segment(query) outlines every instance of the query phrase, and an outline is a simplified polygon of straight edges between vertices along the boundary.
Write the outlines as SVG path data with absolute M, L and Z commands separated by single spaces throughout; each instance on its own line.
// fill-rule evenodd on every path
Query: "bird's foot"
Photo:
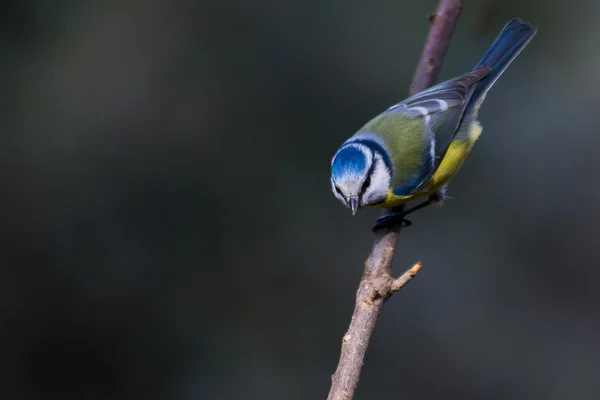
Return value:
M 382 216 L 377 219 L 376 223 L 372 229 L 375 231 L 382 229 L 389 229 L 395 226 L 400 226 L 398 227 L 404 228 L 408 227 L 412 225 L 412 223 L 409 219 L 405 218 L 406 214 L 405 212 L 400 212 L 396 213 L 393 213 Z

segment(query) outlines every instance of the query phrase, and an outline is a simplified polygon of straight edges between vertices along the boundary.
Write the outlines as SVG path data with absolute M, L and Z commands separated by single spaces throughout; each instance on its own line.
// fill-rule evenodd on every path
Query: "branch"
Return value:
M 428 38 L 425 44 L 423 53 L 416 70 L 410 89 L 410 96 L 424 90 L 433 85 L 437 80 L 443 60 L 449 47 L 451 38 L 458 20 L 462 7 L 462 0 L 439 0 L 437 11 L 428 17 L 431 22 L 431 26 Z
M 354 312 L 347 333 L 343 336 L 341 354 L 337 369 L 332 377 L 332 384 L 327 400 L 351 400 L 354 396 L 367 348 L 378 317 L 384 303 L 394 292 L 399 290 L 415 276 L 422 267 L 420 262 L 416 264 L 397 279 L 391 278 L 391 265 L 400 229 L 399 225 L 386 230 L 384 229 L 377 231 L 371 252 L 365 264 L 365 269 L 357 292 Z M 439 74 L 439 70 L 449 46 L 450 40 L 462 8 L 462 0 L 439 0 L 437 11 L 429 17 L 432 25 L 410 89 L 411 95 L 430 87 L 436 80 Z
M 408 270 L 402 275 L 391 283 L 391 288 L 392 292 L 398 291 L 404 286 L 419 272 L 423 265 L 420 261 L 416 263 Z

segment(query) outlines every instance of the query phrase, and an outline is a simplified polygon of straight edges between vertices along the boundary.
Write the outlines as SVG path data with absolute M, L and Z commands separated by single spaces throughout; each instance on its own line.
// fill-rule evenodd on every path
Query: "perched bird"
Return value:
M 385 215 L 378 219 L 375 229 L 386 227 L 402 221 L 406 227 L 411 223 L 404 218 L 407 214 L 443 199 L 448 181 L 459 169 L 481 133 L 482 128 L 477 119 L 479 109 L 488 91 L 509 65 L 535 35 L 536 28 L 516 17 L 505 26 L 491 46 L 471 72 L 434 86 L 392 106 L 369 122 L 339 148 L 332 160 L 331 184 L 334 195 L 350 209 L 354 215 L 359 208 L 369 206 L 393 208 L 419 197 L 428 197 L 424 202 L 412 208 Z

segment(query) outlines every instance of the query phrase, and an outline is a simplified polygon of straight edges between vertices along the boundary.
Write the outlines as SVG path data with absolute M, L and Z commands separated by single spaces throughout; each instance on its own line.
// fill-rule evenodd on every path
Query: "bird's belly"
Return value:
M 456 136 L 450 144 L 441 162 L 428 183 L 424 185 L 421 189 L 409 195 L 399 196 L 394 194 L 392 189 L 389 190 L 385 201 L 377 206 L 389 208 L 398 206 L 418 197 L 424 196 L 428 196 L 435 193 L 448 183 L 449 181 L 460 168 L 471 150 L 475 142 L 481 134 L 482 128 L 478 121 L 473 121 L 468 124 L 468 129 L 460 129 Z
M 473 146 L 473 142 L 465 140 L 454 140 L 449 147 L 444 158 L 437 169 L 432 176 L 430 183 L 425 186 L 426 194 L 430 194 L 435 192 L 447 183 L 460 168 Z

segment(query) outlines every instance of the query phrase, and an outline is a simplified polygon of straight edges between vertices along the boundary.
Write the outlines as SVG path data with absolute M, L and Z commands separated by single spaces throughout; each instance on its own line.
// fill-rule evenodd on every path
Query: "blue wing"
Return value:
M 466 112 L 471 115 L 476 113 L 487 92 L 510 64 L 536 34 L 536 28 L 518 18 L 508 22 L 472 72 L 439 84 L 417 94 L 390 108 L 383 113 L 390 114 L 400 113 L 413 118 L 424 118 L 425 126 L 423 136 L 432 143 L 428 148 L 431 152 L 426 152 L 424 161 L 422 165 L 419 177 L 414 184 L 398 188 L 398 195 L 409 194 L 419 190 L 428 181 L 439 165 L 456 134 L 459 126 Z
M 404 195 L 416 192 L 426 183 L 437 168 L 453 138 L 454 138 L 477 83 L 489 74 L 490 68 L 482 67 L 462 76 L 446 81 L 421 92 L 386 110 L 384 114 L 391 114 L 400 113 L 415 118 L 425 118 L 425 124 L 424 136 L 431 141 L 430 152 L 424 156 L 431 158 L 424 162 L 420 176 L 410 187 L 403 186 L 398 188 L 397 195 Z

